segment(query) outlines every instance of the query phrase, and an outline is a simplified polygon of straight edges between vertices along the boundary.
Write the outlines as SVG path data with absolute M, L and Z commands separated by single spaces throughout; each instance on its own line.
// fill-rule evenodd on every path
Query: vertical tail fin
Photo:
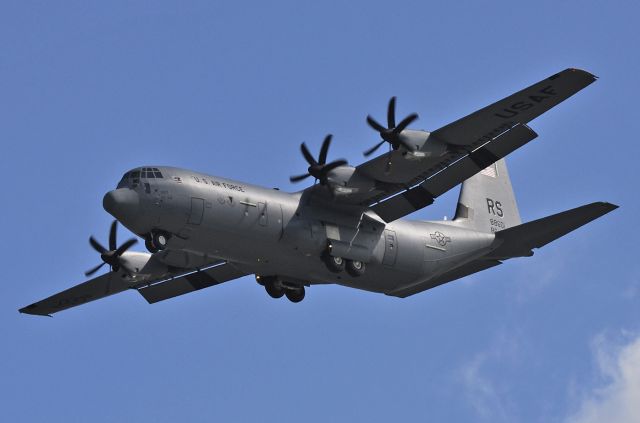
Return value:
M 465 227 L 483 232 L 495 232 L 519 225 L 521 221 L 515 197 L 508 173 L 505 160 L 501 159 L 467 180 L 462 184 L 454 221 Z

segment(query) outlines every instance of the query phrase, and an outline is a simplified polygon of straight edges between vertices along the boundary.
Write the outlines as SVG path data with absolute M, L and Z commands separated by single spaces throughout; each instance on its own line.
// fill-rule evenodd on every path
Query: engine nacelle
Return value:
M 407 152 L 405 157 L 409 159 L 415 158 L 415 159 L 440 157 L 447 152 L 447 145 L 446 143 L 431 136 L 431 132 L 416 130 L 408 130 L 408 129 L 401 132 L 400 137 L 416 148 L 414 152 Z
M 129 270 L 136 279 L 153 278 L 159 277 L 168 273 L 169 270 L 167 265 L 154 258 L 152 254 L 143 252 L 136 252 L 126 251 L 120 258 L 121 263 Z

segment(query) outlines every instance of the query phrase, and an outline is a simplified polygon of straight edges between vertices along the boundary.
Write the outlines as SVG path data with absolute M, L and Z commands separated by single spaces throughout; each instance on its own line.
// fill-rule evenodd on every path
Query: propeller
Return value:
M 108 264 L 113 271 L 117 271 L 122 267 L 128 273 L 130 273 L 124 264 L 120 259 L 123 253 L 127 251 L 132 246 L 138 242 L 134 237 L 128 240 L 117 248 L 117 220 L 114 220 L 111 226 L 109 234 L 109 248 L 108 250 L 91 236 L 89 240 L 90 245 L 99 253 L 103 262 L 84 273 L 86 277 L 90 276 L 99 270 L 103 265 Z
M 395 96 L 390 99 L 387 112 L 387 127 L 385 127 L 379 123 L 369 115 L 367 117 L 367 123 L 374 129 L 380 133 L 382 140 L 377 144 L 363 153 L 365 157 L 370 155 L 386 142 L 388 142 L 393 149 L 397 150 L 401 145 L 411 152 L 415 152 L 415 147 L 400 136 L 401 132 L 406 129 L 408 125 L 415 121 L 418 117 L 417 113 L 413 113 L 403 119 L 400 123 L 396 125 L 395 114 L 396 97 Z
M 303 155 L 309 165 L 307 174 L 298 175 L 289 177 L 291 182 L 298 182 L 312 176 L 317 180 L 319 180 L 322 185 L 326 185 L 328 181 L 328 173 L 339 167 L 347 164 L 347 161 L 343 159 L 336 160 L 329 163 L 326 163 L 327 156 L 331 141 L 333 135 L 329 134 L 324 139 L 317 162 L 309 150 L 304 142 L 302 143 L 300 148 Z

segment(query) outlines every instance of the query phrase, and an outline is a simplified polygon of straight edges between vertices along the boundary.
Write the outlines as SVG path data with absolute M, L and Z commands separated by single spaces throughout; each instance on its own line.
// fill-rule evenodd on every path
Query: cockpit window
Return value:
M 163 178 L 161 171 L 157 168 L 149 168 L 145 167 L 132 170 L 124 174 L 121 180 L 118 184 L 117 188 L 127 187 L 134 188 L 140 184 L 140 178 L 148 179 L 151 178 Z
M 142 178 L 163 178 L 162 174 L 161 173 L 158 168 L 142 168 L 141 175 Z

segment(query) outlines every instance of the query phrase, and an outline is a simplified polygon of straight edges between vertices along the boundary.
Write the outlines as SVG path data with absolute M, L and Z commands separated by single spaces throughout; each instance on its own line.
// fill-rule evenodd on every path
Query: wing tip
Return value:
M 605 213 L 608 213 L 618 208 L 619 208 L 619 206 L 615 204 L 607 202 L 598 202 L 597 204 L 601 206 L 605 211 Z
M 37 303 L 33 303 L 18 310 L 20 314 L 26 314 L 43 316 L 52 317 L 52 315 L 42 311 L 38 311 L 38 307 Z
M 576 68 L 570 67 L 572 68 L 568 68 L 563 71 L 556 74 L 549 78 L 550 79 L 554 79 L 564 73 L 577 73 L 585 77 L 591 81 L 592 82 L 596 81 L 599 77 L 593 74 L 588 71 L 578 68 Z

